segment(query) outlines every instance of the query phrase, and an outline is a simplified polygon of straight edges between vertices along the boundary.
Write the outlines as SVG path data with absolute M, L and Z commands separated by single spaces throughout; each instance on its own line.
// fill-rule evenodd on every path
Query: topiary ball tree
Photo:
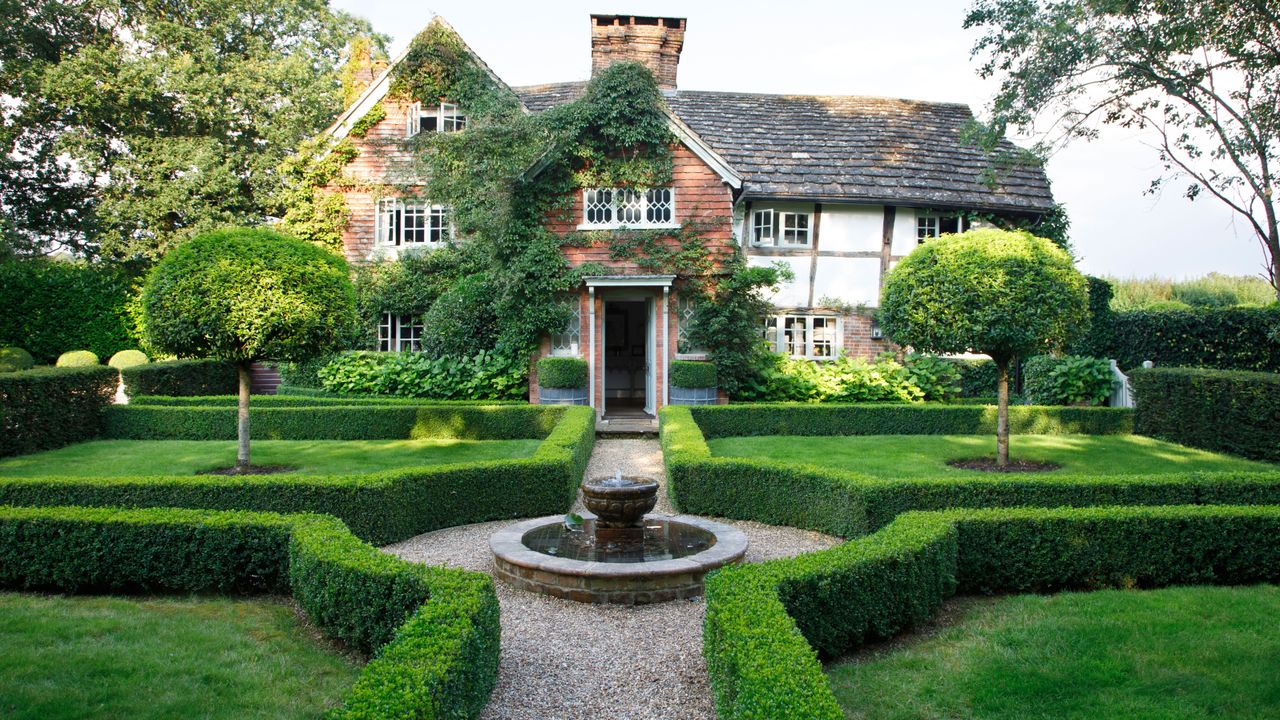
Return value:
M 998 373 L 997 465 L 1006 467 L 1009 461 L 1008 368 L 1013 358 L 1059 349 L 1089 325 L 1087 280 L 1074 266 L 1072 258 L 1052 241 L 1025 233 L 991 229 L 981 229 L 926 242 L 901 261 L 887 276 L 881 299 L 878 319 L 884 333 L 895 342 L 922 352 L 941 353 L 978 352 L 993 357 Z
M 256 360 L 302 361 L 349 346 L 356 328 L 355 297 L 347 262 L 325 249 L 269 230 L 241 228 L 202 233 L 168 253 L 150 273 L 141 297 L 145 336 L 150 346 L 181 357 L 216 358 L 236 362 L 239 375 L 237 472 L 249 471 L 249 420 L 250 364 Z

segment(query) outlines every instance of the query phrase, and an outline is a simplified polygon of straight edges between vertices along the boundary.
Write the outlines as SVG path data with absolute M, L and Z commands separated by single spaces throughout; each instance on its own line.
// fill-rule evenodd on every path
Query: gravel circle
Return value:
M 643 606 L 588 605 L 517 590 L 495 581 L 501 612 L 501 655 L 498 681 L 481 720 L 575 720 L 714 719 L 715 714 L 701 651 L 704 604 L 701 598 Z M 488 542 L 491 534 L 510 524 L 510 520 L 454 527 L 424 534 L 383 549 L 409 561 L 490 572 L 493 564 Z M 613 475 L 617 468 L 625 475 L 648 476 L 662 482 L 664 473 L 660 447 L 656 440 L 597 440 L 586 477 Z M 832 547 L 842 540 L 821 533 L 749 522 L 716 519 L 743 530 L 750 543 L 745 561 L 752 562 Z M 655 514 L 675 514 L 662 488 Z

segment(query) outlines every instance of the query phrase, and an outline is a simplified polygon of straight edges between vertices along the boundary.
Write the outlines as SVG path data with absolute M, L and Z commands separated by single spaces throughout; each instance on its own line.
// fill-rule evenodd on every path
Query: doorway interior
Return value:
M 604 418 L 646 418 L 654 415 L 652 374 L 653 364 L 653 299 L 628 299 L 624 300 L 606 300 L 604 306 L 603 355 Z

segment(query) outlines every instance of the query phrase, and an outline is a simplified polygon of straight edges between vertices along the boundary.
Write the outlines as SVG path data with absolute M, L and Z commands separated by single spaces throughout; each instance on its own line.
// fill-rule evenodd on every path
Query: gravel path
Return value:
M 583 604 L 515 590 L 498 581 L 496 585 L 502 615 L 502 652 L 497 686 L 481 718 L 485 720 L 571 720 L 713 719 L 715 715 L 701 651 L 704 604 L 700 598 L 638 607 Z M 492 570 L 488 536 L 510 522 L 504 521 L 455 527 L 428 533 L 383 549 L 410 561 L 459 567 L 484 572 Z M 597 440 L 587 472 L 589 477 L 612 475 L 619 468 L 624 475 L 648 476 L 662 482 L 664 473 L 659 443 L 655 440 Z M 749 539 L 747 563 L 834 546 L 840 539 L 818 533 L 749 522 L 725 521 L 741 529 Z M 673 513 L 662 488 L 655 514 Z

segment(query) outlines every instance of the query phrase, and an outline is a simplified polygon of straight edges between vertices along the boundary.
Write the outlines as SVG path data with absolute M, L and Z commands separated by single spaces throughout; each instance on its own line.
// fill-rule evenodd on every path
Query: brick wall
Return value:
M 872 338 L 872 317 L 865 315 L 854 314 L 842 316 L 843 336 L 843 346 L 846 353 L 851 356 L 872 359 L 885 352 L 897 352 L 900 348 L 886 339 Z

